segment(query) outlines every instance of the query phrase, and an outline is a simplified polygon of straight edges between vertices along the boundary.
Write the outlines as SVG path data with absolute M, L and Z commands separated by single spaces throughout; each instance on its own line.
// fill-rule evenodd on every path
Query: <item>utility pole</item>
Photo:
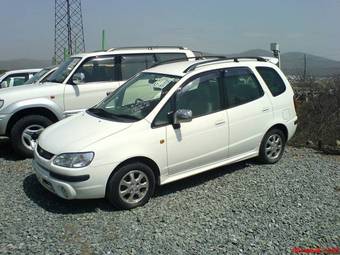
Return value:
M 105 39 L 106 41 L 105 35 L 105 31 L 103 28 L 102 32 L 101 45 L 102 52 L 103 51 L 105 51 Z
M 277 43 L 271 43 L 270 46 L 272 53 L 273 51 L 273 56 L 277 58 L 278 60 L 278 64 L 277 64 L 280 69 L 281 67 L 281 62 L 280 55 L 279 44 Z
M 307 67 L 307 56 L 308 55 L 304 54 L 304 74 L 303 72 L 304 81 L 306 81 Z
M 83 25 L 82 17 L 81 0 L 55 0 L 55 28 L 54 51 L 54 64 L 58 64 L 62 62 L 67 56 L 85 51 L 85 45 Z

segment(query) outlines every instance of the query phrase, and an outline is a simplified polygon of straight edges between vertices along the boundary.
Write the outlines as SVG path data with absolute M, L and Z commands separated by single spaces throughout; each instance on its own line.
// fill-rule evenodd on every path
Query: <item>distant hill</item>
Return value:
M 39 68 L 49 66 L 51 65 L 51 61 L 49 60 L 45 60 L 25 59 L 15 59 L 13 60 L 0 60 L 0 69 L 9 70 L 21 69 L 32 68 Z
M 306 54 L 307 66 L 307 75 L 318 76 L 340 75 L 340 61 L 333 60 L 322 57 L 309 54 Z M 281 62 L 283 71 L 287 74 L 303 75 L 304 69 L 304 57 L 305 53 L 299 52 L 290 52 L 286 53 L 281 53 Z M 272 56 L 272 53 L 270 51 L 259 49 L 249 50 L 244 52 L 233 54 L 227 54 L 227 56 Z
M 327 76 L 336 74 L 340 74 L 340 61 L 333 60 L 322 57 L 309 54 L 306 54 L 307 71 L 307 75 L 320 76 Z M 304 53 L 298 52 L 287 52 L 289 53 L 282 54 L 281 57 L 282 68 L 286 73 L 299 75 L 303 74 L 304 64 Z

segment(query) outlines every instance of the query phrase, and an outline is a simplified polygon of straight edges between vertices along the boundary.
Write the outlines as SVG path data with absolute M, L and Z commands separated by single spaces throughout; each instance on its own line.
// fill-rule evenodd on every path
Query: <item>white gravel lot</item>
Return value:
M 30 160 L 21 160 L 15 157 L 6 140 L 1 140 L 0 145 L 0 242 L 0 254 L 290 254 L 293 247 L 340 247 L 340 156 L 326 156 L 311 150 L 288 147 L 281 161 L 275 165 L 259 165 L 253 160 L 213 170 L 209 172 L 157 188 L 156 194 L 146 206 L 129 211 L 116 211 L 104 200 L 65 201 L 50 193 L 40 186 L 32 172 Z

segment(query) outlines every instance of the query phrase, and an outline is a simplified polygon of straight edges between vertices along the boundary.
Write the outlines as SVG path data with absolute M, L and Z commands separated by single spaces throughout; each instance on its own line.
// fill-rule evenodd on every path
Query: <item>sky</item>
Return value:
M 210 53 L 225 54 L 236 53 L 252 49 L 269 49 L 271 42 L 279 42 L 281 52 L 298 51 L 329 58 L 340 61 L 340 0 L 195 0 L 82 0 L 82 6 L 86 51 L 98 50 L 101 46 L 101 31 L 105 29 L 107 47 L 146 45 L 179 45 Z M 54 48 L 54 0 L 0 0 L 1 13 L 0 18 L 1 35 L 0 46 L 0 60 L 22 58 L 45 59 L 52 59 Z

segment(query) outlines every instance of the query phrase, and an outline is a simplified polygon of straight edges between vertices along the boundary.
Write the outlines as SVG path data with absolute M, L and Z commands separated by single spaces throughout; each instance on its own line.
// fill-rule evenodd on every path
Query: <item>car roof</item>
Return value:
M 194 73 L 211 70 L 211 69 L 215 69 L 232 67 L 263 66 L 275 66 L 276 58 L 266 58 L 258 57 L 260 60 L 255 59 L 256 57 L 252 57 L 254 59 L 240 58 L 236 62 L 234 58 L 225 58 L 205 59 L 197 60 L 181 61 L 170 63 L 166 63 L 155 66 L 148 69 L 143 72 L 159 73 L 183 77 L 189 73 Z
M 188 52 L 192 53 L 192 51 L 187 48 L 179 46 L 149 46 L 151 47 L 145 46 L 147 47 L 129 47 L 113 48 L 106 51 L 97 51 L 72 55 L 72 57 L 82 57 L 80 58 L 87 57 L 102 56 L 118 54 L 130 54 L 151 53 L 188 53 Z
M 6 72 L 6 74 L 10 74 L 21 73 L 31 73 L 38 72 L 43 69 L 39 68 L 36 68 L 34 69 L 27 69 L 11 70 Z

